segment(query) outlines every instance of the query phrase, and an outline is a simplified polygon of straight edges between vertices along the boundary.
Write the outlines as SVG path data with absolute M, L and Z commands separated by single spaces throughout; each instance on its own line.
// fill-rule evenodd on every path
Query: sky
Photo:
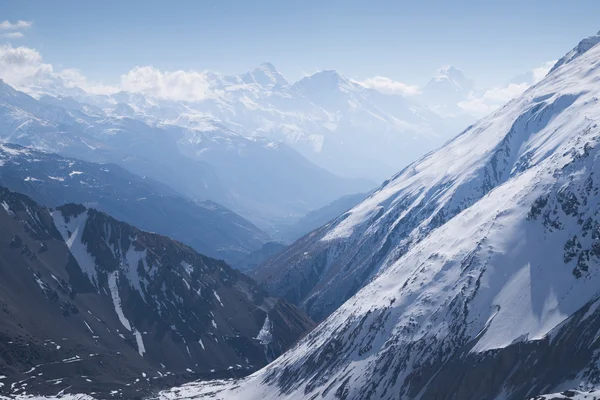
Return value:
M 423 85 L 441 65 L 452 64 L 481 85 L 492 85 L 504 82 L 547 61 L 559 58 L 583 38 L 600 31 L 600 4 L 597 0 L 465 1 L 430 0 L 420 1 L 357 1 L 351 0 L 261 1 L 233 0 L 205 1 L 106 0 L 99 2 L 63 0 L 59 1 L 4 0 L 0 13 L 0 21 L 29 21 L 31 26 L 19 31 L 24 36 L 3 34 L 3 40 L 13 46 L 25 46 L 38 50 L 45 61 L 57 68 L 78 68 L 89 78 L 108 83 L 117 83 L 121 75 L 137 66 L 152 66 L 161 70 L 211 70 L 226 73 L 241 73 L 269 60 L 287 77 L 293 80 L 322 69 L 335 69 L 352 78 L 362 80 L 375 76 L 382 76 L 416 85 Z

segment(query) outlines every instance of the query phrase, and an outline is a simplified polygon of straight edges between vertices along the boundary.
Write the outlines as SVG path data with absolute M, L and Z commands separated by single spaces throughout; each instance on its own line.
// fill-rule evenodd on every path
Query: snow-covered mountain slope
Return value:
M 40 206 L 28 197 L 0 188 L 0 321 L 0 394 L 79 392 L 97 393 L 99 397 L 140 398 L 158 389 L 199 377 L 222 376 L 242 376 L 265 364 L 294 343 L 314 325 L 306 316 L 287 302 L 269 297 L 250 279 L 222 262 L 199 254 L 187 246 L 166 237 L 140 230 L 95 210 L 72 204 L 49 210 Z
M 597 120 L 600 113 L 600 46 L 596 46 L 558 68 L 516 100 L 471 127 L 442 148 L 403 170 L 365 201 L 328 226 L 314 233 L 311 244 L 306 242 L 286 272 L 290 278 L 298 269 L 308 278 L 310 267 L 321 278 L 304 304 L 309 310 L 325 310 L 347 291 L 347 282 L 372 280 L 319 325 L 304 340 L 267 367 L 242 381 L 197 383 L 163 393 L 162 399 L 291 399 L 522 399 L 579 387 L 584 390 L 600 386 L 600 232 L 600 127 Z M 321 264 L 314 264 L 315 257 L 321 257 Z
M 589 37 L 583 40 L 573 49 L 569 52 L 563 57 L 551 68 L 550 72 L 571 61 L 580 56 L 599 43 L 600 43 L 600 31 L 597 34 Z
M 149 177 L 166 184 L 182 194 L 195 200 L 212 200 L 237 212 L 266 228 L 281 220 L 295 221 L 307 212 L 320 207 L 344 195 L 372 189 L 372 182 L 343 179 L 315 165 L 286 145 L 259 138 L 248 138 L 231 131 L 222 125 L 211 123 L 201 129 L 189 129 L 161 123 L 152 126 L 143 121 L 125 116 L 116 116 L 96 106 L 78 102 L 72 98 L 44 97 L 37 100 L 0 82 L 0 141 L 19 144 L 93 162 L 115 163 L 140 176 Z M 148 100 L 142 95 L 125 94 L 138 104 Z
M 379 270 L 393 264 L 413 245 L 460 212 L 475 203 L 491 190 L 530 165 L 535 152 L 550 152 L 553 148 L 539 150 L 526 147 L 530 141 L 535 142 L 544 133 L 556 128 L 554 117 L 570 107 L 584 92 L 583 88 L 574 93 L 558 91 L 568 84 L 563 83 L 557 90 L 548 78 L 545 84 L 527 92 L 524 96 L 478 122 L 443 147 L 409 166 L 384 184 L 378 191 L 352 210 L 301 239 L 282 253 L 254 270 L 254 276 L 272 292 L 304 307 L 315 320 L 322 320 L 366 284 Z M 570 85 L 575 83 L 576 78 L 571 78 Z
M 250 222 L 222 206 L 210 201 L 194 202 L 183 197 L 164 185 L 150 179 L 137 176 L 114 164 L 97 164 L 60 156 L 14 145 L 0 144 L 0 185 L 27 195 L 45 206 L 54 207 L 68 203 L 79 203 L 105 212 L 116 218 L 144 229 L 165 235 L 188 244 L 200 253 L 213 257 L 223 259 L 231 265 L 235 266 L 269 241 L 269 237 Z

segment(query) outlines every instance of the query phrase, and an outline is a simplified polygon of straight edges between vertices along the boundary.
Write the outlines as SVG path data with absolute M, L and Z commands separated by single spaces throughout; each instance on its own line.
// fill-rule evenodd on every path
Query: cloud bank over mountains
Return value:
M 112 94 L 122 91 L 141 93 L 147 96 L 175 101 L 196 102 L 217 98 L 223 95 L 222 90 L 214 85 L 210 72 L 197 70 L 181 70 L 165 71 L 152 66 L 137 66 L 121 75 L 118 83 L 108 84 L 89 80 L 82 71 L 72 68 L 57 69 L 53 65 L 46 63 L 38 50 L 24 46 L 15 47 L 8 42 L 0 48 L 0 78 L 11 85 L 24 89 L 31 86 L 42 85 L 54 79 L 61 79 L 63 86 L 82 89 L 91 94 Z M 472 87 L 462 93 L 453 105 L 466 114 L 475 117 L 481 117 L 522 93 L 530 86 L 540 81 L 547 73 L 556 61 L 550 61 L 514 79 L 509 83 L 489 88 Z M 364 87 L 374 89 L 383 94 L 417 98 L 426 88 L 392 79 L 388 77 L 378 75 L 361 80 L 355 79 L 351 81 Z M 19 38 L 23 36 L 22 30 L 29 29 L 33 23 L 29 21 L 19 21 L 15 22 L 3 21 L 0 25 L 0 33 L 6 38 Z M 444 67 L 440 71 L 459 71 L 451 67 Z M 439 82 L 443 74 L 435 76 L 432 80 Z M 422 102 L 428 107 L 430 99 L 426 99 Z

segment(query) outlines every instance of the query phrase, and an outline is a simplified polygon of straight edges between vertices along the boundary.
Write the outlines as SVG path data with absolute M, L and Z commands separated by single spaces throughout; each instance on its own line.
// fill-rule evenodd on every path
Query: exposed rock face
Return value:
M 0 188 L 0 307 L 3 316 L 0 320 L 0 369 L 7 378 L 3 379 L 0 393 L 15 394 L 26 392 L 56 393 L 68 387 L 71 392 L 97 392 L 101 399 L 113 390 L 128 399 L 175 383 L 208 376 L 242 376 L 262 366 L 293 344 L 314 325 L 307 317 L 285 301 L 267 297 L 252 280 L 222 262 L 199 254 L 190 248 L 166 237 L 140 230 L 98 211 L 73 204 L 62 206 L 52 211 L 38 205 L 28 197 Z M 261 342 L 257 337 L 265 329 L 271 340 Z

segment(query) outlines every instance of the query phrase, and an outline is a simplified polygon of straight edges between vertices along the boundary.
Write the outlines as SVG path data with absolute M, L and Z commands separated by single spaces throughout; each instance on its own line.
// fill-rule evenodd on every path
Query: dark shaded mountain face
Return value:
M 144 229 L 162 234 L 184 242 L 203 254 L 222 259 L 235 266 L 268 242 L 268 236 L 251 223 L 235 213 L 211 201 L 194 202 L 184 198 L 166 186 L 153 180 L 137 176 L 114 164 L 97 164 L 38 151 L 16 145 L 0 145 L 0 185 L 25 194 L 46 206 L 53 207 L 67 203 L 79 203 L 101 210 L 119 219 Z
M 266 296 L 253 281 L 220 261 L 200 255 L 190 248 L 166 237 L 140 230 L 95 210 L 72 204 L 62 206 L 53 211 L 43 208 L 26 196 L 0 188 L 0 370 L 3 376 L 0 393 L 13 394 L 28 392 L 55 394 L 61 391 L 96 393 L 99 398 L 115 396 L 132 399 L 166 386 L 200 377 L 244 375 L 262 366 L 286 349 L 313 327 L 312 322 L 289 303 Z

